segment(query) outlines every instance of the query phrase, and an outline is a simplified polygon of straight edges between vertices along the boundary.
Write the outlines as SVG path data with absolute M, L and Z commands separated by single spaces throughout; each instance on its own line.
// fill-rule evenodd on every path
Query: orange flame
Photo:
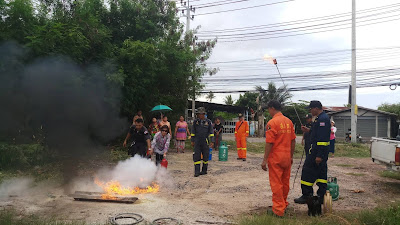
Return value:
M 117 199 L 117 195 L 121 196 L 132 195 L 142 194 L 149 193 L 157 193 L 159 190 L 159 185 L 153 182 L 152 185 L 148 186 L 145 188 L 141 188 L 137 187 L 131 188 L 122 186 L 118 181 L 112 181 L 114 180 L 105 183 L 96 178 L 95 178 L 94 182 L 100 187 L 102 188 L 105 193 L 102 195 L 102 199 L 112 200 L 116 200 Z

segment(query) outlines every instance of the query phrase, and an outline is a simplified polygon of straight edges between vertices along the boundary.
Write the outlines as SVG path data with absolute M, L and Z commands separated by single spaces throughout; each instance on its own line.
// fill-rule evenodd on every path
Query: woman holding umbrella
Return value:
M 183 116 L 180 116 L 180 120 L 176 123 L 175 131 L 176 143 L 177 152 L 178 154 L 180 149 L 182 153 L 184 153 L 185 147 L 185 143 L 187 136 L 187 134 L 190 138 L 190 133 L 189 131 L 187 122 L 185 121 Z
M 150 111 L 153 112 L 158 112 L 162 115 L 163 112 L 168 112 L 173 110 L 169 107 L 165 105 L 157 105 Z M 169 133 L 172 134 L 171 129 L 170 121 L 169 123 L 168 120 L 167 116 L 163 115 L 165 116 L 162 116 L 162 120 L 160 121 L 159 126 L 161 127 L 165 125 L 167 125 L 169 128 Z

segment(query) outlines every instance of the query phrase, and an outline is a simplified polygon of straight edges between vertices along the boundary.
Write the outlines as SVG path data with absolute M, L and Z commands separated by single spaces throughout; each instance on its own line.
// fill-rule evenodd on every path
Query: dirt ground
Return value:
M 110 216 L 125 212 L 141 214 L 147 222 L 162 217 L 173 217 L 181 220 L 185 224 L 207 224 L 204 222 L 222 222 L 233 222 L 241 215 L 264 211 L 271 203 L 271 192 L 269 186 L 268 173 L 261 170 L 262 155 L 249 153 L 247 162 L 237 161 L 235 152 L 231 151 L 227 162 L 215 161 L 216 157 L 210 162 L 209 175 L 193 178 L 193 165 L 191 150 L 183 154 L 170 153 L 168 171 L 172 187 L 161 187 L 160 192 L 156 194 L 145 194 L 138 196 L 140 200 L 133 204 L 100 203 L 75 201 L 69 196 L 64 193 L 64 189 L 58 184 L 40 184 L 35 188 L 36 193 L 25 196 L 15 196 L 0 202 L 0 208 L 12 207 L 24 214 L 33 214 L 41 216 L 53 216 L 60 219 L 85 221 L 91 224 L 104 224 Z M 369 158 L 358 159 L 346 158 L 334 158 L 329 160 L 329 175 L 337 177 L 340 187 L 340 199 L 334 203 L 334 211 L 352 211 L 373 208 L 382 203 L 392 202 L 400 200 L 400 181 L 379 177 L 378 172 L 384 170 L 384 166 L 374 164 Z M 307 210 L 305 205 L 295 205 L 292 200 L 300 195 L 300 170 L 294 189 L 289 193 L 290 210 L 297 214 L 305 214 Z M 292 168 L 291 187 L 299 162 L 297 158 Z M 353 189 L 361 189 L 365 193 L 352 193 Z

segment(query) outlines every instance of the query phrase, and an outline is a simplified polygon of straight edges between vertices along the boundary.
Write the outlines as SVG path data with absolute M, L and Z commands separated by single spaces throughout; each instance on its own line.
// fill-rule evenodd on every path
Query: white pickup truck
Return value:
M 390 139 L 378 138 L 372 137 L 371 144 L 371 155 L 372 161 L 378 163 L 387 165 L 387 167 L 391 169 L 396 171 L 400 171 L 400 136 L 396 136 L 398 137 L 395 139 Z

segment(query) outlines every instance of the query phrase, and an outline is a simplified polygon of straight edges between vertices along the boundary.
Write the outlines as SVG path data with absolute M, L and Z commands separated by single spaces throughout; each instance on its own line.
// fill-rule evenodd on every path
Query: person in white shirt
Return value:
M 168 150 L 170 144 L 171 136 L 169 133 L 169 127 L 166 125 L 165 125 L 161 127 L 160 131 L 156 133 L 151 144 L 151 146 L 156 156 L 156 165 L 158 165 L 166 156 L 166 152 L 167 154 Z

